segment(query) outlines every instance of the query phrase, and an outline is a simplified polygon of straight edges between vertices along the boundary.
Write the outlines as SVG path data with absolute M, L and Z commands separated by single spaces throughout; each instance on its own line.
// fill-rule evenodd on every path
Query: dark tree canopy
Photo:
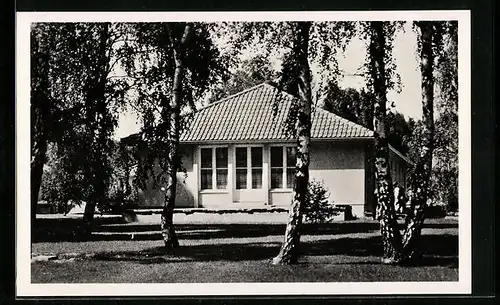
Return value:
M 352 88 L 340 88 L 336 83 L 332 83 L 328 89 L 324 101 L 324 109 L 367 128 L 373 131 L 374 95 L 367 90 L 363 88 L 359 90 Z M 403 114 L 393 109 L 387 112 L 386 118 L 387 138 L 389 143 L 398 150 L 404 154 L 409 153 L 409 148 L 408 143 L 411 139 L 413 131 L 412 126 L 410 123 L 412 119 L 406 119 Z
M 257 56 L 244 60 L 239 67 L 231 76 L 228 81 L 218 86 L 212 90 L 212 95 L 209 100 L 210 103 L 221 99 L 257 85 L 266 81 L 272 81 L 276 80 L 279 73 L 273 70 L 269 57 L 262 55 L 257 55 Z
M 122 24 L 100 23 L 39 23 L 32 26 L 32 73 L 35 77 L 33 81 L 32 118 L 37 123 L 33 124 L 33 140 L 46 146 L 52 142 L 59 163 L 57 168 L 64 172 L 65 180 L 60 186 L 58 197 L 62 200 L 88 203 L 84 219 L 91 220 L 93 216 L 95 205 L 103 203 L 112 172 L 108 154 L 112 146 L 111 138 L 118 123 L 118 110 L 123 104 L 125 95 L 129 87 L 124 80 L 110 78 L 115 63 L 121 60 L 116 43 L 124 37 Z M 35 163 L 43 166 L 46 160 L 46 148 L 44 153 L 35 152 L 34 158 L 41 161 Z M 32 172 L 43 174 L 32 167 Z

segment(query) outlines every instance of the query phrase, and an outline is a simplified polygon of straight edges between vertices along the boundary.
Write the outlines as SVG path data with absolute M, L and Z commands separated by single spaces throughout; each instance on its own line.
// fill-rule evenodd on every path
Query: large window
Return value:
M 236 165 L 236 189 L 258 189 L 262 188 L 262 172 L 263 160 L 262 147 L 236 147 L 235 151 Z
M 293 188 L 295 176 L 296 150 L 294 147 L 271 147 L 271 189 L 289 188 Z
M 228 180 L 228 151 L 226 147 L 217 147 L 215 148 L 201 148 L 200 152 L 201 156 L 201 189 L 226 189 Z

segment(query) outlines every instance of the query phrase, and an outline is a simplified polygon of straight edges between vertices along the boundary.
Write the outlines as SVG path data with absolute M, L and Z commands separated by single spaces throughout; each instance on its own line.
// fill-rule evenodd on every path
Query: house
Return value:
M 183 165 L 188 174 L 178 173 L 176 207 L 237 208 L 263 206 L 288 206 L 291 202 L 294 169 L 295 141 L 287 137 L 283 128 L 293 97 L 285 92 L 283 98 L 278 104 L 278 112 L 273 116 L 273 105 L 278 89 L 269 83 L 263 83 L 214 103 L 196 111 L 188 129 L 183 132 L 180 139 Z M 373 153 L 373 132 L 359 125 L 320 108 L 314 107 L 312 114 L 310 178 L 322 181 L 331 193 L 330 198 L 336 204 L 352 205 L 353 214 L 359 217 L 372 210 L 374 188 Z M 390 164 L 394 180 L 404 185 L 406 168 L 411 163 L 401 154 L 391 147 L 390 154 Z M 163 196 L 151 183 L 144 190 L 140 190 L 140 199 L 139 206 L 148 208 L 161 207 L 163 203 Z M 139 135 L 133 135 L 123 140 L 131 142 Z

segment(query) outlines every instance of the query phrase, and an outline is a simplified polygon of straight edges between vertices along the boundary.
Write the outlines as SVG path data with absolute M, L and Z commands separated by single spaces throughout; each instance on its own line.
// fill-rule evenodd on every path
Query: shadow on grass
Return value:
M 247 244 L 210 244 L 182 246 L 178 248 L 167 250 L 163 247 L 154 247 L 142 251 L 104 252 L 97 254 L 93 259 L 102 260 L 133 261 L 146 264 L 159 263 L 170 263 L 192 261 L 204 262 L 217 261 L 247 261 L 272 259 L 279 251 L 280 243 L 249 243 Z M 344 238 L 307 242 L 302 242 L 300 246 L 301 256 L 328 256 L 343 255 L 359 258 L 354 262 L 345 264 L 377 264 L 372 261 L 368 262 L 362 258 L 381 257 L 382 246 L 380 236 L 366 238 Z M 422 258 L 415 266 L 447 266 L 451 268 L 458 268 L 458 237 L 454 235 L 422 235 L 421 250 Z
M 82 219 L 38 219 L 32 231 L 32 242 L 84 241 L 129 240 L 134 233 L 134 240 L 157 240 L 162 238 L 159 229 L 159 225 L 148 225 L 133 223 L 126 224 L 120 217 L 116 218 L 97 218 L 94 223 L 94 230 L 97 234 L 88 235 L 81 230 Z M 236 238 L 254 237 L 277 236 L 283 235 L 285 230 L 285 224 L 181 224 L 176 226 L 179 239 L 199 239 Z M 375 232 L 379 230 L 379 224 L 374 221 L 348 221 L 325 224 L 303 224 L 302 235 L 328 235 Z M 439 223 L 431 222 L 424 224 L 424 228 L 433 229 L 458 228 L 458 223 L 451 222 Z

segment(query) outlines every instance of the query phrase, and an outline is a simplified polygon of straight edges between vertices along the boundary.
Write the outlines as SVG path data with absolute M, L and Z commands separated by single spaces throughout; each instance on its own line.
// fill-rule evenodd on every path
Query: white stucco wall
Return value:
M 197 194 L 197 179 L 195 174 L 194 159 L 194 146 L 181 146 L 182 159 L 183 165 L 186 169 L 186 173 L 182 172 L 177 173 L 176 205 L 176 207 L 194 207 L 195 205 Z M 163 206 L 164 202 L 164 198 L 162 193 L 159 189 L 155 188 L 152 180 L 147 183 L 145 190 L 140 189 L 138 190 L 139 196 L 139 201 L 138 203 L 140 208 L 158 208 Z
M 337 204 L 348 204 L 352 206 L 354 214 L 358 217 L 362 217 L 364 213 L 365 191 L 365 155 L 363 143 L 341 142 L 325 142 L 314 143 L 313 141 L 311 151 L 310 178 L 323 182 L 330 192 L 330 200 Z
M 310 178 L 323 182 L 330 192 L 330 200 L 337 204 L 347 204 L 352 206 L 354 214 L 358 217 L 363 217 L 365 212 L 372 210 L 374 174 L 369 170 L 372 165 L 369 156 L 373 155 L 372 146 L 367 146 L 368 143 L 361 141 L 341 141 L 319 142 L 313 141 L 311 149 Z M 198 146 L 192 145 L 181 145 L 183 165 L 186 169 L 186 173 L 178 173 L 176 207 L 203 207 L 212 208 L 221 207 L 225 208 L 236 207 L 246 204 L 270 204 L 274 206 L 289 206 L 292 195 L 291 190 L 272 190 L 268 192 L 265 188 L 261 190 L 235 190 L 233 184 L 228 181 L 228 190 L 199 190 L 198 167 Z M 163 196 L 160 191 L 154 189 L 150 182 L 145 190 L 140 190 L 139 207 L 152 208 L 163 207 Z M 391 152 L 391 166 L 393 179 L 399 183 L 404 184 L 405 180 L 404 175 L 407 165 L 401 158 Z M 268 185 L 269 177 L 269 145 L 264 144 L 264 170 L 268 175 L 264 175 L 263 185 Z M 234 172 L 233 163 L 234 145 L 227 145 L 228 149 L 229 175 L 228 180 L 232 179 Z
M 363 217 L 364 213 L 365 193 L 365 146 L 360 142 L 355 143 L 351 142 L 346 142 L 335 141 L 333 142 L 312 142 L 311 148 L 310 171 L 310 179 L 314 179 L 323 183 L 330 193 L 330 200 L 337 204 L 348 204 L 352 206 L 354 214 L 358 217 Z M 270 191 L 270 200 L 272 205 L 279 206 L 289 206 L 292 196 L 291 192 L 280 191 Z

